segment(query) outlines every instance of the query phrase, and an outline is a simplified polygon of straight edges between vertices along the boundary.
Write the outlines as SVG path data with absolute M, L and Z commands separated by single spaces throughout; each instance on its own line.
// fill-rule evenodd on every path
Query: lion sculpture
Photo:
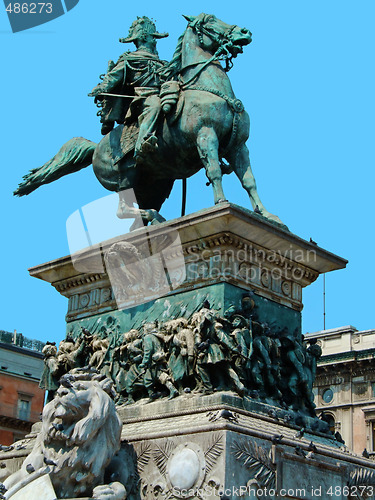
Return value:
M 11 498 L 14 493 L 31 482 L 34 478 L 47 473 L 58 498 L 70 498 L 86 496 L 111 500 L 122 500 L 126 498 L 126 488 L 118 481 L 103 486 L 105 469 L 119 450 L 122 424 L 117 414 L 113 400 L 113 388 L 110 380 L 93 369 L 75 369 L 62 377 L 54 399 L 45 406 L 42 419 L 42 427 L 32 451 L 24 461 L 20 470 L 11 475 L 3 484 L 8 489 L 4 498 Z

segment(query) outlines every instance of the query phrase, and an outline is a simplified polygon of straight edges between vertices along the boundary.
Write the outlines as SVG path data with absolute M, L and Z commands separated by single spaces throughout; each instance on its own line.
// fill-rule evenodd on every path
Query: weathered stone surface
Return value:
M 308 242 L 248 211 L 226 203 L 183 218 L 140 230 L 87 249 L 72 258 L 68 257 L 30 269 L 30 274 L 49 282 L 62 294 L 70 299 L 66 327 L 74 337 L 82 339 L 81 326 L 93 334 L 100 331 L 109 346 L 117 346 L 121 334 L 153 320 L 163 323 L 174 318 L 190 318 L 200 309 L 206 298 L 219 318 L 231 306 L 238 311 L 245 293 L 250 294 L 258 322 L 274 325 L 281 338 L 290 336 L 300 342 L 301 330 L 302 288 L 314 281 L 322 273 L 345 267 L 346 261 Z M 130 478 L 128 497 L 133 500 L 158 498 L 161 494 L 171 498 L 219 498 L 232 497 L 224 490 L 236 488 L 283 488 L 304 489 L 326 484 L 320 474 L 326 474 L 337 485 L 347 484 L 351 474 L 363 467 L 369 470 L 373 467 L 366 461 L 345 453 L 340 444 L 328 435 L 326 424 L 308 414 L 267 404 L 256 397 L 240 397 L 230 392 L 220 392 L 202 396 L 192 391 L 169 401 L 165 398 L 147 404 L 145 399 L 117 408 L 123 422 L 124 464 Z M 177 285 L 146 302 L 135 304 L 129 292 L 129 281 L 122 299 L 116 301 L 107 270 L 103 265 L 108 251 L 120 242 L 127 251 L 132 244 L 141 254 L 150 241 L 159 252 L 173 239 L 171 233 L 178 235 L 181 247 L 178 257 L 183 256 L 182 280 L 168 281 Z M 171 276 L 177 276 L 175 254 L 164 260 L 164 269 L 172 269 Z M 300 467 L 310 467 L 310 472 L 299 485 Z M 101 289 L 112 290 L 101 303 Z M 292 352 L 286 342 L 278 347 L 288 353 Z M 311 490 L 303 496 L 296 493 L 293 498 L 310 498 Z M 311 440 L 318 450 L 309 455 Z M 256 268 L 254 273 L 240 272 L 244 268 Z M 246 491 L 244 498 L 256 498 Z M 288 482 L 291 473 L 295 482 Z
M 141 481 L 141 499 L 153 499 L 160 495 L 165 495 L 170 498 L 238 498 L 276 498 L 276 490 L 283 498 L 311 499 L 315 496 L 328 500 L 333 497 L 329 492 L 334 492 L 334 498 L 346 499 L 344 487 L 356 480 L 357 486 L 366 484 L 359 479 L 361 470 L 367 470 L 370 478 L 369 486 L 374 479 L 375 463 L 348 453 L 343 445 L 326 435 L 311 429 L 315 419 L 304 419 L 305 432 L 301 434 L 301 422 L 296 426 L 293 413 L 281 410 L 270 417 L 268 413 L 273 407 L 244 400 L 230 393 L 207 396 L 192 396 L 168 402 L 158 402 L 119 409 L 124 422 L 122 437 L 133 451 Z M 181 462 L 185 456 L 189 465 L 189 471 L 183 476 Z M 250 489 L 261 490 L 257 497 Z M 130 498 L 137 498 L 133 490 L 132 491 Z M 189 484 L 185 492 L 181 487 Z
M 27 484 L 13 494 L 9 495 L 10 491 L 6 493 L 5 498 L 11 500 L 56 500 L 57 498 L 49 476 L 50 475 L 46 474 L 38 477 Z
M 45 406 L 43 413 L 42 427 L 35 440 L 32 451 L 28 454 L 19 470 L 10 475 L 4 482 L 6 498 L 18 500 L 36 500 L 39 488 L 42 500 L 53 500 L 57 498 L 78 497 L 90 495 L 96 498 L 104 497 L 104 489 L 113 493 L 110 500 L 123 500 L 126 496 L 124 484 L 110 481 L 106 484 L 104 478 L 106 470 L 120 449 L 121 421 L 118 416 L 112 399 L 113 393 L 112 382 L 94 370 L 74 370 L 61 378 L 61 384 L 53 400 Z
M 310 243 L 254 214 L 249 211 L 229 203 L 223 203 L 217 206 L 177 219 L 103 242 L 72 256 L 68 256 L 30 269 L 30 274 L 51 283 L 61 294 L 70 299 L 66 322 L 70 323 L 85 318 L 105 318 L 105 314 L 119 310 L 103 260 L 107 252 L 116 242 L 127 242 L 141 250 L 150 243 L 163 252 L 162 242 L 178 235 L 185 264 L 180 268 L 179 255 L 167 254 L 169 261 L 165 266 L 172 275 L 178 273 L 185 278 L 178 280 L 178 285 L 167 292 L 163 289 L 159 297 L 166 297 L 169 303 L 155 298 L 139 309 L 131 309 L 137 307 L 129 292 L 129 299 L 120 303 L 120 311 L 116 315 L 125 331 L 136 324 L 121 318 L 122 314 L 134 317 L 138 311 L 151 311 L 150 320 L 154 319 L 153 306 L 161 312 L 164 306 L 172 305 L 179 301 L 190 303 L 191 295 L 182 296 L 182 292 L 205 293 L 205 288 L 215 284 L 224 283 L 237 286 L 242 290 L 253 290 L 257 297 L 264 299 L 262 309 L 274 307 L 278 304 L 296 311 L 302 310 L 302 288 L 316 280 L 319 274 L 345 267 L 347 261 Z M 221 302 L 221 309 L 226 305 Z M 179 266 L 176 270 L 176 260 Z M 168 243 L 163 247 L 168 248 Z
M 127 469 L 128 479 L 127 487 L 129 500 L 153 500 L 163 494 L 172 499 L 183 498 L 200 498 L 206 500 L 213 498 L 275 498 L 274 489 L 281 497 L 305 500 L 314 498 L 346 500 L 345 488 L 352 484 L 353 490 L 366 486 L 368 493 L 374 482 L 375 464 L 371 461 L 349 453 L 341 443 L 309 428 L 315 419 L 306 419 L 304 434 L 300 435 L 301 427 L 292 420 L 285 419 L 287 414 L 293 416 L 293 412 L 278 410 L 272 417 L 267 414 L 272 407 L 253 402 L 248 402 L 233 394 L 221 394 L 206 396 L 192 396 L 175 400 L 129 406 L 118 409 L 124 422 L 122 436 L 124 454 L 121 459 L 122 468 Z M 258 496 L 250 490 L 258 491 Z

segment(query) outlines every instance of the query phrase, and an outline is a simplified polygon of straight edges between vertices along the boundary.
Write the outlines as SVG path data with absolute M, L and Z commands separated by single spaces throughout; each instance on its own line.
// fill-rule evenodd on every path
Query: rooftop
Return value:
M 14 331 L 13 333 L 8 331 L 0 330 L 0 343 L 5 344 L 4 347 L 8 346 L 12 346 L 33 351 L 37 351 L 37 352 L 41 353 L 45 343 L 38 340 L 32 339 L 27 338 L 21 333 Z
M 324 330 L 305 334 L 306 340 L 313 338 L 317 340 L 322 349 L 322 356 L 318 364 L 333 363 L 339 361 L 349 361 L 371 359 L 375 358 L 375 329 L 359 331 L 353 325 L 348 325 L 332 329 Z

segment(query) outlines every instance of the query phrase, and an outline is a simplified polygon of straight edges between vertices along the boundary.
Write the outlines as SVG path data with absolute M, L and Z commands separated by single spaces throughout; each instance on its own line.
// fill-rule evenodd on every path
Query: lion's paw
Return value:
M 108 485 L 100 485 L 94 488 L 92 498 L 96 499 L 111 500 L 125 500 L 127 497 L 126 489 L 121 483 L 117 482 L 113 482 Z

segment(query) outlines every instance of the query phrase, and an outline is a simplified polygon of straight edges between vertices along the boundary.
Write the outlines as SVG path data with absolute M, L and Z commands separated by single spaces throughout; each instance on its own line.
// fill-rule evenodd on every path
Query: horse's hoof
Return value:
M 287 229 L 288 229 L 286 225 L 283 223 L 279 217 L 266 211 L 261 211 L 261 215 L 271 222 L 274 222 L 279 225 Z
M 158 212 L 156 210 L 150 209 L 148 212 L 150 217 L 149 219 L 151 222 L 151 224 L 161 223 L 166 221 L 166 219 Z
M 279 224 L 284 225 L 284 224 L 279 217 L 270 213 L 266 214 L 264 214 L 265 217 L 270 220 Z
M 154 225 L 159 224 L 162 222 L 164 222 L 159 220 L 155 218 L 151 220 L 150 225 Z
M 215 202 L 215 204 L 224 203 L 228 201 L 228 200 L 224 198 L 221 198 Z

